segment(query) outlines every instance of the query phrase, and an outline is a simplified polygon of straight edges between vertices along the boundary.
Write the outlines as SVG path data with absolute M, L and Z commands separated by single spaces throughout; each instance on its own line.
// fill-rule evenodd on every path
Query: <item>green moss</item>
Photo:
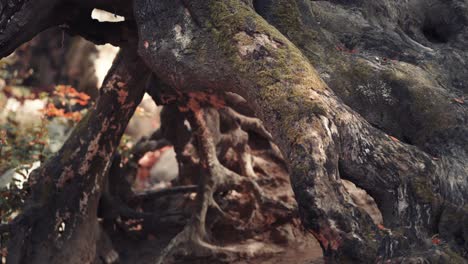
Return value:
M 438 198 L 434 192 L 432 188 L 432 184 L 431 180 L 423 176 L 417 176 L 413 179 L 412 184 L 412 188 L 414 193 L 422 202 L 430 204 L 437 203 L 438 203 Z
M 322 56 L 316 56 L 317 53 L 320 53 L 323 48 L 319 42 L 319 34 L 314 28 L 306 26 L 301 19 L 301 13 L 296 1 L 284 0 L 278 0 L 275 4 L 275 8 L 271 10 L 272 16 L 272 22 L 275 26 L 277 28 L 302 50 L 308 58 L 314 58 L 314 60 L 321 60 Z
M 349 72 L 347 73 L 349 74 L 348 78 L 364 82 L 370 80 L 375 79 L 376 72 L 375 68 L 370 65 L 369 63 L 364 60 L 360 59 L 358 59 L 351 67 Z
M 247 6 L 237 1 L 213 1 L 211 5 L 212 23 L 211 27 L 214 37 L 221 49 L 227 53 L 237 69 L 244 73 L 249 73 L 252 68 L 263 68 L 261 79 L 274 78 L 280 74 L 287 77 L 281 80 L 291 80 L 296 79 L 291 76 L 286 76 L 291 73 L 296 69 L 304 66 L 306 60 L 297 48 L 278 31 L 257 15 Z M 265 34 L 273 41 L 277 42 L 281 47 L 277 48 L 266 45 L 267 50 L 274 60 L 272 67 L 265 67 L 263 59 L 256 63 L 249 60 L 242 60 L 238 54 L 237 43 L 233 43 L 233 40 L 245 45 L 251 44 L 253 40 L 251 35 L 237 34 L 240 32 L 247 32 L 253 28 L 260 34 Z M 269 80 L 269 84 L 277 80 Z
M 339 82 L 343 86 L 354 86 L 357 84 L 367 84 L 370 80 L 374 80 L 379 78 L 378 73 L 375 68 L 363 59 L 358 58 L 351 63 L 345 63 L 342 61 L 333 61 L 335 75 L 339 77 L 333 79 L 334 82 Z M 335 87 L 338 85 L 334 85 Z
M 466 259 L 465 259 L 459 254 L 458 254 L 449 248 L 447 247 L 448 248 L 444 248 L 443 253 L 446 255 L 444 256 L 443 257 L 443 261 L 439 263 L 443 263 L 460 264 L 466 264 Z
M 303 24 L 300 18 L 301 16 L 299 10 L 295 1 L 287 0 L 280 0 L 276 1 L 274 10 L 272 12 L 274 17 L 275 23 L 281 30 L 284 34 L 288 36 L 293 38 L 299 35 L 302 28 Z
M 321 90 L 326 87 L 308 61 L 296 47 L 276 29 L 270 25 L 246 5 L 238 1 L 212 1 L 210 5 L 211 20 L 205 25 L 211 30 L 212 35 L 221 51 L 228 57 L 233 68 L 242 75 L 245 80 L 254 80 L 255 89 L 249 92 L 268 116 L 276 116 L 283 127 L 294 127 L 293 124 L 305 116 L 310 116 L 315 113 L 320 114 L 325 114 L 325 107 L 321 106 L 319 102 L 315 102 L 309 99 L 311 90 Z M 246 47 L 255 43 L 260 38 L 267 40 L 263 47 L 266 51 L 259 58 L 242 57 L 239 51 L 239 47 Z M 282 6 L 289 11 L 292 7 L 290 1 L 282 1 Z M 298 22 L 297 17 L 289 14 L 291 18 L 286 22 L 294 24 Z
M 399 90 L 407 94 L 406 98 L 402 98 L 402 101 L 412 102 L 405 106 L 410 108 L 410 112 L 414 114 L 412 118 L 415 122 L 412 123 L 417 134 L 413 137 L 420 142 L 424 142 L 428 139 L 422 136 L 430 136 L 427 131 L 431 131 L 434 133 L 438 131 L 443 131 L 457 124 L 456 116 L 452 113 L 453 106 L 449 98 L 439 93 L 434 87 L 438 86 L 427 76 L 414 66 L 403 64 L 391 70 L 383 71 L 382 78 L 395 90 Z

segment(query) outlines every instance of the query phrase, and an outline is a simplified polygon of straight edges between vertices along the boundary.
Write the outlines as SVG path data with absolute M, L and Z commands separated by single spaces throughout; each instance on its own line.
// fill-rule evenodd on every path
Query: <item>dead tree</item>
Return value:
M 303 225 L 315 235 L 330 262 L 371 263 L 388 260 L 401 261 L 426 260 L 431 262 L 462 263 L 466 261 L 468 235 L 467 216 L 467 110 L 463 97 L 466 68 L 463 64 L 466 53 L 467 12 L 465 1 L 382 1 L 364 2 L 281 0 L 262 1 L 230 0 L 163 0 L 157 1 L 135 0 L 133 4 L 122 1 L 83 1 L 37 0 L 3 5 L 1 23 L 4 28 L 0 44 L 1 56 L 7 55 L 20 44 L 47 27 L 65 23 L 73 31 L 99 43 L 110 42 L 120 45 L 130 39 L 136 41 L 134 30 L 138 30 L 138 54 L 147 66 L 136 62 L 138 73 L 152 71 L 161 87 L 166 86 L 177 94 L 176 101 L 186 97 L 190 123 L 197 131 L 199 158 L 205 169 L 198 194 L 198 212 L 161 255 L 161 260 L 170 255 L 175 244 L 189 252 L 194 248 L 226 254 L 242 252 L 208 243 L 203 224 L 207 207 L 219 208 L 211 197 L 215 188 L 227 183 L 244 181 L 252 193 L 262 196 L 255 183 L 226 170 L 217 160 L 215 145 L 217 141 L 210 116 L 221 114 L 198 105 L 200 94 L 217 96 L 227 93 L 234 93 L 244 97 L 255 114 L 272 134 L 288 165 L 291 179 Z M 350 180 L 373 196 L 384 218 L 384 227 L 378 228 L 366 213 L 353 203 L 341 183 L 341 178 Z M 26 251 L 17 246 L 34 222 L 29 222 L 31 209 L 26 211 L 13 226 L 20 226 L 23 232 L 13 232 L 10 254 L 21 263 L 20 256 L 41 251 L 41 247 L 33 244 Z M 126 16 L 126 22 L 118 24 L 99 23 L 89 20 L 89 9 L 99 7 Z M 90 142 L 66 143 L 64 151 L 73 151 L 80 144 L 91 144 L 99 132 L 79 130 L 74 134 L 85 133 Z M 66 170 L 47 165 L 39 171 L 59 180 Z M 88 181 L 85 189 L 76 189 L 76 193 L 85 194 L 100 182 Z M 82 195 L 61 195 L 74 203 L 77 210 Z M 38 199 L 51 208 L 48 215 L 59 209 L 47 199 Z M 105 166 L 97 166 L 93 176 L 105 174 Z M 43 186 L 46 178 L 34 177 L 38 186 Z M 65 235 L 61 237 L 67 243 L 80 241 Z M 51 257 L 56 264 L 62 253 L 56 251 Z M 93 224 L 72 226 L 71 230 L 79 226 L 89 230 Z M 86 260 L 93 260 L 93 251 L 89 250 Z M 88 207 L 88 215 L 93 215 L 95 207 Z M 80 169 L 89 163 L 72 164 Z M 75 264 L 84 255 L 74 255 Z M 104 156 L 109 157 L 111 150 L 105 148 Z M 244 163 L 244 172 L 249 173 L 248 164 Z M 83 151 L 83 157 L 94 151 Z M 79 238 L 90 233 L 79 232 Z M 72 188 L 72 181 L 63 183 Z M 41 227 L 40 232 L 53 230 Z M 240 140 L 241 134 L 230 139 Z M 116 133 L 111 139 L 119 140 Z

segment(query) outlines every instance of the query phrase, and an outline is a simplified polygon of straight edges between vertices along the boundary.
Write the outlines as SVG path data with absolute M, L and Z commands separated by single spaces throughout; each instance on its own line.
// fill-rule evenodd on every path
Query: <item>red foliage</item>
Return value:
M 437 245 L 441 244 L 441 239 L 437 236 L 439 235 L 434 235 L 431 239 L 431 241 L 433 245 Z
M 62 85 L 60 85 L 56 87 L 56 92 L 55 90 L 54 94 L 62 98 L 68 99 L 70 100 L 70 104 L 78 104 L 84 106 L 88 105 L 90 98 L 90 96 L 85 93 L 76 91 L 76 89 L 70 86 Z
M 80 112 L 65 112 L 65 110 L 63 109 L 56 108 L 56 106 L 54 104 L 50 103 L 48 104 L 47 104 L 46 108 L 41 111 L 48 117 L 64 117 L 72 120 L 77 121 L 81 120 L 82 116 Z
M 59 85 L 54 92 L 54 96 L 55 95 L 61 99 L 63 105 L 69 104 L 74 105 L 79 104 L 77 105 L 85 106 L 89 104 L 90 96 L 83 92 L 79 92 L 74 88 L 70 86 L 63 85 Z M 58 108 L 52 103 L 48 103 L 46 107 L 42 110 L 44 114 L 48 117 L 64 117 L 72 120 L 77 121 L 81 120 L 82 116 L 80 112 L 66 112 L 65 109 Z

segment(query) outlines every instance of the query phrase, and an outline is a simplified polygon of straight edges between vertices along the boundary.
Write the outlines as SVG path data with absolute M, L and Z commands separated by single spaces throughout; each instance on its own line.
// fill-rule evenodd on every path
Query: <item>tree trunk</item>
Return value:
M 399 258 L 422 258 L 433 261 L 463 262 L 462 256 L 467 249 L 467 208 L 465 204 L 467 191 L 466 144 L 466 108 L 446 102 L 430 102 L 444 96 L 443 91 L 428 100 L 430 104 L 443 108 L 435 109 L 422 105 L 406 108 L 407 114 L 424 125 L 405 133 L 422 141 L 418 146 L 410 146 L 387 134 L 384 126 L 379 130 L 345 104 L 322 79 L 309 61 L 313 56 L 313 51 L 306 57 L 307 46 L 300 50 L 284 35 L 257 14 L 249 1 L 231 0 L 213 1 L 157 1 L 137 0 L 134 5 L 140 34 L 139 53 L 151 69 L 164 83 L 183 93 L 194 91 L 238 93 L 248 100 L 257 115 L 271 132 L 289 164 L 292 183 L 303 222 L 315 235 L 329 259 L 340 262 L 348 260 L 365 263 L 372 263 L 379 260 Z M 385 228 L 375 226 L 364 211 L 354 205 L 341 183 L 341 176 L 351 180 L 374 197 L 384 217 Z M 306 3 L 301 1 L 254 1 L 256 8 L 276 13 L 284 8 L 294 11 L 302 10 Z M 289 22 L 304 25 L 301 18 L 311 20 L 309 16 L 285 12 L 271 18 L 279 24 Z M 446 135 L 434 140 L 432 133 L 426 133 L 428 138 L 422 136 L 429 123 L 442 119 L 440 110 L 454 109 L 448 117 L 434 124 L 435 134 Z M 431 238 L 439 232 L 448 247 L 431 244 Z M 300 32 L 312 33 L 293 26 L 293 31 L 283 28 L 283 33 L 288 35 Z M 347 84 L 355 75 L 348 78 L 337 78 L 334 87 Z M 415 102 L 425 95 L 419 90 L 411 95 Z M 406 80 L 390 76 L 396 85 Z M 429 149 L 439 147 L 436 159 Z M 424 79 L 416 79 L 413 87 L 419 87 Z M 367 81 L 374 81 L 373 73 L 369 73 Z M 409 117 L 401 124 L 403 132 L 405 122 L 412 122 Z M 433 146 L 425 147 L 427 142 L 434 142 Z M 342 63 L 338 55 L 335 64 Z
M 115 61 L 107 77 L 101 90 L 101 94 L 96 104 L 77 126 L 60 151 L 50 160 L 38 169 L 34 171 L 29 180 L 31 195 L 25 206 L 23 214 L 16 219 L 12 224 L 11 236 L 8 251 L 8 263 L 92 263 L 101 252 L 96 252 L 97 242 L 102 239 L 100 229 L 97 219 L 97 207 L 103 188 L 105 177 L 110 167 L 115 150 L 131 116 L 142 98 L 144 91 L 144 83 L 148 74 L 146 68 L 133 50 L 128 48 L 121 52 Z
M 228 109 L 219 99 L 228 94 L 236 94 L 245 98 L 257 116 L 272 134 L 288 164 L 292 184 L 303 224 L 319 241 L 328 260 L 335 263 L 420 262 L 465 263 L 468 249 L 467 112 L 464 96 L 467 69 L 465 65 L 468 18 L 465 2 L 456 0 L 370 1 L 243 0 L 134 0 L 134 17 L 127 1 L 83 1 L 37 0 L 15 3 L 3 7 L 0 51 L 3 56 L 44 28 L 65 23 L 77 32 L 100 42 L 125 43 L 135 37 L 131 30 L 135 18 L 139 35 L 138 53 L 157 78 L 160 91 L 167 87 L 174 93 L 168 96 L 177 102 L 177 123 L 171 129 L 184 126 L 182 118 L 188 118 L 193 129 L 201 171 L 198 194 L 198 209 L 185 229 L 171 241 L 159 258 L 160 263 L 184 242 L 194 255 L 212 252 L 226 255 L 234 249 L 210 244 L 210 235 L 205 226 L 209 207 L 228 217 L 213 196 L 218 187 L 224 192 L 234 185 L 242 185 L 254 194 L 260 202 L 270 202 L 255 182 L 228 169 L 220 160 L 217 143 L 227 139 L 237 152 L 242 174 L 253 174 L 244 154 L 248 152 L 242 120 L 251 120 L 227 113 Z M 97 205 L 114 149 L 129 118 L 142 94 L 141 85 L 146 69 L 129 49 L 111 72 L 96 108 L 82 123 L 57 156 L 31 177 L 32 194 L 25 211 L 12 225 L 9 261 L 13 263 L 78 263 L 94 261 L 98 236 Z M 356 205 L 342 184 L 342 178 L 351 181 L 373 196 L 383 216 L 384 226 L 375 225 L 367 213 Z M 97 5 L 126 16 L 126 24 L 90 22 L 88 12 Z M 223 113 L 234 120 L 235 133 L 223 136 L 219 122 Z M 68 14 L 69 5 L 79 8 Z

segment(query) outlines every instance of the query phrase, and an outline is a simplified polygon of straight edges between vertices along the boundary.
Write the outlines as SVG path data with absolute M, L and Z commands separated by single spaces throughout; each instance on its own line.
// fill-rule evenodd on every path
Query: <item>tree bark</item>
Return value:
M 271 132 L 289 165 L 292 183 L 303 223 L 317 238 L 330 262 L 346 262 L 369 263 L 389 261 L 408 262 L 426 260 L 430 262 L 464 263 L 468 249 L 467 166 L 467 109 L 464 102 L 466 68 L 462 66 L 466 56 L 467 9 L 462 1 L 382 1 L 226 0 L 135 0 L 133 9 L 139 32 L 138 53 L 162 84 L 173 89 L 180 98 L 189 98 L 186 108 L 197 115 L 197 102 L 202 94 L 210 98 L 235 93 L 246 99 L 253 110 Z M 78 139 L 82 134 L 76 134 L 60 153 L 67 161 L 59 163 L 57 156 L 41 170 L 46 181 L 33 184 L 33 196 L 24 215 L 13 225 L 11 259 L 16 263 L 26 260 L 59 262 L 76 247 L 72 262 L 91 261 L 95 254 L 66 231 L 84 228 L 82 233 L 96 241 L 95 211 L 99 193 L 88 193 L 100 185 L 117 139 L 116 135 L 106 135 L 106 115 L 113 116 L 106 108 L 93 119 L 97 124 L 83 142 Z M 5 29 L 0 36 L 1 56 L 7 55 L 18 45 L 47 27 L 70 21 L 69 17 L 50 15 L 65 8 L 60 0 L 38 0 L 20 3 L 21 7 L 9 8 L 0 19 Z M 350 180 L 373 196 L 384 217 L 384 226 L 377 227 L 365 212 L 354 204 L 342 185 L 341 177 Z M 204 176 L 206 181 L 213 181 L 220 168 L 210 140 L 210 131 L 199 118 L 191 123 L 200 129 L 200 156 L 209 174 Z M 204 219 L 212 185 L 207 185 L 199 194 L 201 210 L 193 219 Z M 70 157 L 75 149 L 84 156 L 90 155 L 91 159 L 73 165 Z M 131 17 L 131 9 L 121 1 L 116 1 L 116 12 Z M 95 164 L 100 177 L 88 173 L 86 177 L 68 177 L 92 168 Z M 111 140 L 111 148 L 94 148 L 92 142 L 101 142 L 108 136 Z M 67 180 L 79 187 L 76 192 L 57 192 L 60 186 L 69 187 Z M 57 212 L 55 204 L 63 201 L 74 206 Z M 87 10 L 94 5 L 90 1 L 71 1 Z M 104 34 L 104 38 L 122 42 L 120 34 Z M 194 232 L 181 233 L 181 238 L 204 233 L 202 227 Z M 94 38 L 97 34 L 86 23 L 82 29 Z M 90 200 L 94 202 L 80 213 L 80 202 Z M 46 245 L 60 246 L 62 240 L 67 250 L 57 251 Z M 113 6 L 98 0 L 97 5 L 109 10 Z M 35 214 L 49 220 L 49 224 L 36 221 Z M 71 218 L 71 229 L 61 224 Z M 244 162 L 243 173 L 252 173 Z M 102 152 L 103 158 L 91 163 Z M 116 126 L 117 137 L 123 128 Z M 39 18 L 34 22 L 34 8 Z M 42 174 L 37 172 L 31 183 Z M 86 225 L 83 219 L 95 224 Z
M 461 254 L 466 248 L 466 221 L 459 222 L 457 230 L 462 233 L 447 232 L 443 235 L 450 248 L 433 250 L 429 239 L 439 230 L 448 229 L 454 223 L 443 219 L 450 218 L 466 219 L 467 211 L 465 204 L 467 187 L 466 181 L 446 180 L 466 178 L 466 164 L 447 155 L 436 160 L 419 148 L 408 145 L 393 138 L 371 125 L 357 113 L 344 104 L 322 80 L 307 58 L 292 42 L 258 15 L 250 4 L 236 0 L 210 1 L 160 1 L 153 3 L 143 0 L 137 0 L 135 4 L 136 17 L 140 33 L 139 53 L 151 69 L 162 81 L 180 92 L 200 91 L 217 92 L 234 92 L 243 96 L 253 107 L 257 115 L 272 133 L 289 164 L 293 188 L 295 192 L 303 222 L 315 235 L 320 242 L 325 253 L 331 260 L 340 261 L 351 260 L 365 263 L 383 259 L 408 256 L 423 257 L 432 261 L 440 259 L 462 262 L 461 257 L 451 253 L 451 249 Z M 361 186 L 374 197 L 384 216 L 384 223 L 391 229 L 381 230 L 375 226 L 368 215 L 354 205 L 340 182 L 341 174 Z
M 13 223 L 8 251 L 8 263 L 92 263 L 98 255 L 96 242 L 101 239 L 97 217 L 98 204 L 103 188 L 104 181 L 112 161 L 113 155 L 128 122 L 144 93 L 144 84 L 148 72 L 137 56 L 133 49 L 127 48 L 120 52 L 101 89 L 101 94 L 96 104 L 77 126 L 60 151 L 50 160 L 38 169 L 34 171 L 29 180 L 31 195 L 25 206 L 23 215 L 18 216 Z

